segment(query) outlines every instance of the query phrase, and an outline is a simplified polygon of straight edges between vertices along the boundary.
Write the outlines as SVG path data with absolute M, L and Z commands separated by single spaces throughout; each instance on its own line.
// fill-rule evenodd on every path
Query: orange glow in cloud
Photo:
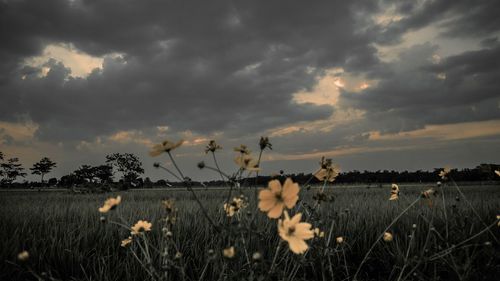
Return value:
M 110 141 L 123 144 L 128 143 L 134 143 L 141 144 L 148 147 L 152 146 L 154 143 L 149 139 L 144 137 L 140 131 L 120 131 L 108 137 Z M 99 141 L 100 143 L 100 139 L 98 139 Z
M 19 123 L 15 123 L 7 122 L 0 121 L 0 136 L 7 135 L 18 141 L 23 141 L 32 140 L 35 134 L 39 127 L 38 125 L 32 122 Z M 0 139 L 0 144 L 2 143 Z
M 486 121 L 441 125 L 430 125 L 418 130 L 393 134 L 386 134 L 382 135 L 378 132 L 370 132 L 370 140 L 380 141 L 387 140 L 399 140 L 423 138 L 432 138 L 440 140 L 453 140 L 466 139 L 489 136 L 498 135 L 500 134 L 500 120 L 494 120 L 490 121 Z
M 30 58 L 25 61 L 25 64 L 32 66 L 39 67 L 46 63 L 51 58 L 61 62 L 67 67 L 71 68 L 71 76 L 78 77 L 84 77 L 91 73 L 92 70 L 96 68 L 102 68 L 103 58 L 98 57 L 94 57 L 79 51 L 71 45 L 65 44 L 52 44 L 47 46 L 46 46 L 43 52 L 40 56 Z M 42 67 L 42 76 L 46 76 L 50 69 L 47 67 Z

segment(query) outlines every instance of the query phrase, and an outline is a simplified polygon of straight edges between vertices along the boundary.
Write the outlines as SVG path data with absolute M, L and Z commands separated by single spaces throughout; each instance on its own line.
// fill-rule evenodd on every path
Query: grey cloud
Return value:
M 192 130 L 203 133 L 226 130 L 235 133 L 250 133 L 289 123 L 328 118 L 332 113 L 332 107 L 292 103 L 292 93 L 311 88 L 315 83 L 315 77 L 326 68 L 345 64 L 354 70 L 377 63 L 376 49 L 370 46 L 372 35 L 357 31 L 358 24 L 352 7 L 374 9 L 369 2 L 346 3 L 342 4 L 324 1 L 311 5 L 298 1 L 290 1 L 285 4 L 263 1 L 238 1 L 231 4 L 226 1 L 189 1 L 177 2 L 161 1 L 153 4 L 140 1 L 78 1 L 72 3 L 63 0 L 42 2 L 6 2 L 1 5 L 3 29 L 0 33 L 1 40 L 19 43 L 1 46 L 2 53 L 12 53 L 17 49 L 24 50 L 10 59 L 18 63 L 28 56 L 40 54 L 44 44 L 55 42 L 71 43 L 79 49 L 92 55 L 123 54 L 123 58 L 106 57 L 102 71 L 96 71 L 85 78 L 70 78 L 68 68 L 59 62 L 49 61 L 50 71 L 46 77 L 38 78 L 39 69 L 25 67 L 16 71 L 0 89 L 8 94 L 1 97 L 3 106 L 0 118 L 6 120 L 20 114 L 29 115 L 40 127 L 37 136 L 47 140 L 86 139 L 124 129 L 138 129 L 168 124 L 173 130 Z M 23 45 L 29 42 L 38 42 L 29 48 Z M 27 80 L 18 79 L 26 74 Z M 307 71 L 315 66 L 315 71 Z
M 380 31 L 380 35 L 377 38 L 377 42 L 383 44 L 396 44 L 401 42 L 402 37 L 406 32 L 420 29 L 435 23 L 440 28 L 442 36 L 453 37 L 459 37 L 480 38 L 497 34 L 500 30 L 500 20 L 498 16 L 500 13 L 500 6 L 497 1 L 485 0 L 476 1 L 460 0 L 441 0 L 439 1 L 403 1 L 394 3 L 393 1 L 381 1 L 380 8 L 382 11 L 392 5 L 396 5 L 396 11 L 403 16 L 402 20 L 395 22 L 384 28 L 371 28 Z
M 376 87 L 370 88 L 360 93 L 342 92 L 341 97 L 341 102 L 344 106 L 358 108 L 366 111 L 367 127 L 377 128 L 383 132 L 391 132 L 408 131 L 420 128 L 430 124 L 445 124 L 496 119 L 500 118 L 500 111 L 498 106 L 500 83 L 500 66 L 497 59 L 500 54 L 500 49 L 498 45 L 492 48 L 467 52 L 446 58 L 439 64 L 432 63 L 430 59 L 437 46 L 425 44 L 411 47 L 400 56 L 399 60 L 385 65 L 390 71 L 377 77 L 381 79 Z M 445 80 L 437 79 L 439 74 L 447 75 Z

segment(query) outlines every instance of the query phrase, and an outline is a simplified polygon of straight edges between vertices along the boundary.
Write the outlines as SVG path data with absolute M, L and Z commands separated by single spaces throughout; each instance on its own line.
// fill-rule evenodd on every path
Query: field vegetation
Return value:
M 185 189 L 127 191 L 123 190 L 102 194 L 62 192 L 3 192 L 0 198 L 0 257 L 3 261 L 0 270 L 0 280 L 382 280 L 497 280 L 500 273 L 500 215 L 500 189 L 498 185 L 458 186 L 447 168 L 436 174 L 436 185 L 405 186 L 392 183 L 379 188 L 341 187 L 334 185 L 339 170 L 330 159 L 322 158 L 318 170 L 312 175 L 323 184 L 310 186 L 311 179 L 300 185 L 287 176 L 277 175 L 265 183 L 255 185 L 249 182 L 249 174 L 259 175 L 263 150 L 272 148 L 267 138 L 261 138 L 259 157 L 252 157 L 246 146 L 235 147 L 237 170 L 233 175 L 219 170 L 215 153 L 220 147 L 212 140 L 205 151 L 213 155 L 213 163 L 198 163 L 199 169 L 212 169 L 225 183 L 218 189 L 193 189 L 192 181 L 182 173 L 170 151 L 182 145 L 182 141 L 175 143 L 166 141 L 154 147 L 150 156 L 168 155 L 171 166 L 154 165 L 184 184 Z M 494 171 L 491 176 L 500 176 L 500 171 Z

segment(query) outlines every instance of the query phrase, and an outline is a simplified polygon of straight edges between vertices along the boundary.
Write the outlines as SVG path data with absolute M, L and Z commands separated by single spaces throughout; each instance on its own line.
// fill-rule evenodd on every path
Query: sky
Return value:
M 437 167 L 471 168 L 481 163 L 500 163 L 500 4 L 497 0 L 367 1 L 278 1 L 216 0 L 212 1 L 124 0 L 50 0 L 40 1 L 0 0 L 0 149 L 7 158 L 18 157 L 27 169 L 45 155 L 59 164 L 48 177 L 66 175 L 84 164 L 103 165 L 106 154 L 130 152 L 140 157 L 148 177 L 169 179 L 169 175 L 152 167 L 155 161 L 171 167 L 165 155 L 153 158 L 147 153 L 152 146 L 165 140 L 185 140 L 184 145 L 172 152 L 186 175 L 198 180 L 217 179 L 217 174 L 196 168 L 200 160 L 212 165 L 212 158 L 203 151 L 212 138 L 224 148 L 216 153 L 223 171 L 230 173 L 236 170 L 233 147 L 245 144 L 257 155 L 260 136 L 268 136 L 274 148 L 263 153 L 262 174 L 271 174 L 283 169 L 286 173 L 315 172 L 322 156 L 333 159 L 343 170 L 431 170 Z

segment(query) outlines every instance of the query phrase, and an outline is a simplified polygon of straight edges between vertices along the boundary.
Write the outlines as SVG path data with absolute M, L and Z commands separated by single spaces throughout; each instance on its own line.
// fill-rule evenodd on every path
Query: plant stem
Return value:
M 276 251 L 274 256 L 273 259 L 269 272 L 270 273 L 271 273 L 275 270 L 274 269 L 276 263 L 277 257 L 278 256 L 281 245 L 283 243 L 282 240 L 280 240 L 276 248 Z
M 395 218 L 385 229 L 382 233 L 376 240 L 368 251 L 364 257 L 355 274 L 353 278 L 353 281 L 357 281 L 357 279 L 356 278 L 365 262 L 367 261 L 369 255 L 375 247 L 378 242 L 384 235 L 394 223 L 395 223 L 412 207 L 420 200 L 420 197 L 419 197 L 412 203 Z

